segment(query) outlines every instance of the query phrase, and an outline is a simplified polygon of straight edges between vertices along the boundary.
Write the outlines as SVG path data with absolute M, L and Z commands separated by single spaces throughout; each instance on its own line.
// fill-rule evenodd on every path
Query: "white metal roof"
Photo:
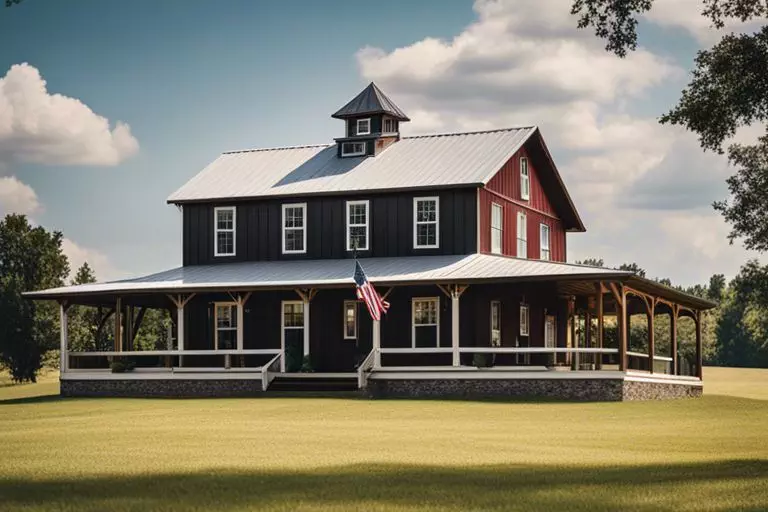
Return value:
M 113 282 L 86 284 L 25 293 L 30 298 L 47 298 L 82 295 L 125 293 L 167 292 L 345 285 L 353 285 L 354 260 L 350 259 L 330 260 L 268 261 L 219 264 L 181 267 L 143 277 Z M 360 261 L 370 281 L 377 284 L 472 282 L 488 280 L 531 280 L 548 277 L 614 277 L 631 276 L 630 272 L 578 265 L 483 254 L 468 255 L 367 258 Z
M 445 134 L 405 137 L 374 157 L 338 158 L 336 144 L 326 145 L 250 150 L 224 153 L 168 198 L 171 203 L 203 200 L 350 192 L 485 184 L 535 131 L 537 127 L 523 127 L 480 132 Z

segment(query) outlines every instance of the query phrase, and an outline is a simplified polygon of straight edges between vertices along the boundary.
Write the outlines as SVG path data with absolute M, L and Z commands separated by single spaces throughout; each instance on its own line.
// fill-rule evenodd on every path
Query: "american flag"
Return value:
M 355 264 L 354 279 L 356 285 L 357 297 L 365 302 L 367 308 L 373 320 L 380 321 L 382 313 L 386 313 L 389 307 L 389 303 L 383 300 L 372 285 L 368 280 L 359 262 L 356 260 Z

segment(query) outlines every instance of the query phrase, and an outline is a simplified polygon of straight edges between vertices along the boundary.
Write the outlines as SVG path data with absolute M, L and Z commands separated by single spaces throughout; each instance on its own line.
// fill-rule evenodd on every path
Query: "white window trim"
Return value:
M 366 143 L 363 141 L 353 141 L 349 142 L 342 142 L 341 147 L 341 156 L 343 157 L 358 156 L 362 156 L 366 154 Z M 345 146 L 349 144 L 352 145 L 357 144 L 361 144 L 363 150 L 356 152 L 355 151 L 349 152 L 345 152 Z
M 221 302 L 214 302 L 214 313 L 213 317 L 214 327 L 214 351 L 219 351 L 219 332 L 220 328 L 218 326 L 218 308 L 226 306 L 231 307 L 235 307 L 234 316 L 236 324 L 237 320 L 237 312 L 236 310 L 237 306 L 237 302 L 230 302 L 225 301 Z M 234 328 L 230 327 L 220 329 L 223 330 L 233 331 L 236 333 L 238 329 L 237 324 Z
M 544 346 L 547 348 L 553 348 L 553 349 L 557 347 L 557 320 L 555 315 L 545 315 L 544 336 Z M 550 317 L 553 322 L 552 336 L 551 343 L 548 343 L 547 334 L 547 324 Z
M 549 261 L 551 260 L 551 231 L 550 226 L 544 223 L 540 223 L 540 255 L 539 259 Z M 545 237 L 542 235 L 546 232 L 547 233 L 546 240 L 547 241 L 546 248 L 547 256 L 548 257 L 544 258 L 544 243 Z
M 343 325 L 344 339 L 348 340 L 351 339 L 357 339 L 358 335 L 358 301 L 354 300 L 346 300 L 343 304 L 344 310 L 343 321 Z M 347 330 L 347 308 L 350 304 L 354 306 L 354 334 L 351 336 L 348 335 Z
M 498 330 L 499 336 L 499 342 L 501 345 L 501 302 L 497 300 L 492 300 L 490 303 L 490 332 L 491 336 L 489 341 L 492 345 L 493 339 L 493 332 Z M 498 313 L 497 317 L 498 321 L 498 329 L 494 329 L 493 322 L 493 313 L 494 305 L 498 306 Z
M 491 206 L 491 211 L 490 226 L 491 234 L 490 238 L 491 252 L 493 254 L 503 254 L 503 240 L 504 210 L 503 205 L 492 201 Z M 494 214 L 494 208 L 499 208 L 501 213 L 499 218 L 501 223 L 500 228 L 495 228 L 493 224 Z M 498 230 L 500 234 L 499 241 L 499 245 L 498 252 L 494 250 L 493 242 L 494 238 L 494 230 Z
M 214 207 L 214 228 L 213 232 L 214 254 L 215 257 L 228 256 L 236 256 L 236 235 L 237 229 L 236 216 L 237 212 L 236 207 L 232 206 L 227 207 Z M 233 236 L 232 253 L 220 253 L 218 245 L 218 232 L 232 232 Z M 232 211 L 232 229 L 218 229 L 218 211 Z
M 414 197 L 413 202 L 413 245 L 414 249 L 418 249 L 439 248 L 440 234 L 440 204 L 438 196 L 431 196 L 427 197 Z M 436 226 L 435 231 L 435 244 L 427 245 L 420 245 L 417 243 L 418 239 L 417 234 L 417 226 L 420 224 L 433 224 Z M 425 201 L 435 201 L 435 221 L 426 221 L 418 222 L 418 203 Z
M 423 301 L 436 302 L 436 324 L 419 324 L 419 327 L 436 327 L 436 347 L 440 346 L 440 296 L 435 296 L 433 297 L 412 297 L 412 312 L 411 316 L 412 334 L 411 342 L 412 344 L 412 348 L 416 348 L 416 330 L 417 326 L 415 323 L 416 303 Z
M 350 229 L 352 227 L 365 227 L 365 247 L 358 247 L 357 250 L 364 251 L 369 250 L 369 231 L 370 207 L 369 200 L 358 200 L 354 201 L 346 201 L 346 239 L 347 251 L 353 251 L 354 249 L 351 244 Z M 350 207 L 354 205 L 361 205 L 361 204 L 365 205 L 365 225 L 358 224 L 350 225 Z
M 527 216 L 525 212 L 520 211 L 517 213 L 516 254 L 518 258 L 528 259 L 527 228 Z M 525 250 L 525 255 L 521 254 L 520 247 L 520 243 L 522 241 L 524 242 Z
M 521 156 L 519 160 L 520 172 L 520 196 L 522 200 L 528 201 L 530 198 L 530 172 L 528 158 Z M 523 167 L 525 167 L 525 173 L 523 173 Z M 524 181 L 526 184 L 525 188 L 523 185 Z
M 281 240 L 282 250 L 282 254 L 302 254 L 307 252 L 307 203 L 291 203 L 289 204 L 283 204 L 282 207 L 281 223 L 282 227 L 281 232 L 282 242 Z M 296 230 L 301 229 L 303 233 L 303 250 L 286 250 L 286 229 Z M 286 228 L 285 222 L 286 220 L 286 208 L 302 208 L 302 228 Z
M 520 327 L 520 336 L 524 336 L 528 337 L 530 334 L 530 310 L 528 304 L 521 304 L 520 307 L 519 325 Z M 523 316 L 525 316 L 526 320 L 524 324 L 523 320 Z
M 362 118 L 356 120 L 356 134 L 359 135 L 367 135 L 371 134 L 371 118 Z M 360 131 L 360 123 L 364 121 L 367 121 L 368 125 L 368 130 L 363 132 L 364 131 Z

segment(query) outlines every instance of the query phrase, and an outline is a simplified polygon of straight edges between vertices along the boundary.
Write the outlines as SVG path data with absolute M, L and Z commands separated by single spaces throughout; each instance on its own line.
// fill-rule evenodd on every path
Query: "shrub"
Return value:
M 110 366 L 112 373 L 123 373 L 132 371 L 136 367 L 135 361 L 129 358 L 115 358 L 112 362 Z

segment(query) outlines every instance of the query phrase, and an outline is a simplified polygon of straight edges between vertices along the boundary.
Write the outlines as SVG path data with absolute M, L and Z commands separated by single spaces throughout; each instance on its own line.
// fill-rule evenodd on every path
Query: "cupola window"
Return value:
M 342 157 L 360 156 L 365 155 L 365 142 L 342 142 L 341 153 Z
M 363 119 L 357 119 L 356 135 L 367 135 L 371 133 L 371 118 L 365 118 Z

